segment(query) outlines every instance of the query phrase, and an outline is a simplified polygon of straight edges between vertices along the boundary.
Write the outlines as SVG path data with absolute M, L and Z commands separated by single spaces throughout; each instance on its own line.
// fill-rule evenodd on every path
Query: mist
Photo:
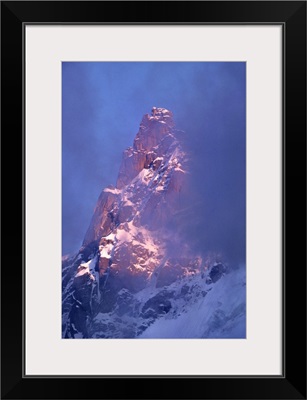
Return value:
M 191 160 L 190 188 L 188 201 L 193 205 L 193 217 L 182 234 L 195 250 L 201 253 L 208 252 L 222 253 L 232 263 L 245 262 L 246 208 L 246 86 L 245 63 L 239 62 L 162 62 L 83 63 L 76 62 L 66 63 L 62 64 L 62 249 L 64 254 L 78 251 L 90 222 L 97 199 L 102 189 L 110 184 L 115 185 L 123 150 L 132 144 L 143 115 L 150 112 L 153 106 L 167 108 L 173 112 L 176 128 L 185 131 L 185 145 Z

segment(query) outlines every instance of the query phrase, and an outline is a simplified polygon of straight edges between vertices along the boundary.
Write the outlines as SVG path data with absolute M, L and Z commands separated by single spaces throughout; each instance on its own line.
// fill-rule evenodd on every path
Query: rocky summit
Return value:
M 62 338 L 146 338 L 245 337 L 245 268 L 230 269 L 216 257 L 205 257 L 207 249 L 201 254 L 194 254 L 186 235 L 180 234 L 188 229 L 193 213 L 189 186 L 190 172 L 190 156 L 185 149 L 185 133 L 176 129 L 172 112 L 164 108 L 154 107 L 150 114 L 144 115 L 132 146 L 126 149 L 123 154 L 116 185 L 106 187 L 100 194 L 82 246 L 77 254 L 62 258 Z

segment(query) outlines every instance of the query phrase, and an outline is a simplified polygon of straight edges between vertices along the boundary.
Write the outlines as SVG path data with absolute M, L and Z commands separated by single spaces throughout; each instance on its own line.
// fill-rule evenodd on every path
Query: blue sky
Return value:
M 143 115 L 150 112 L 153 106 L 167 108 L 173 112 L 177 128 L 186 131 L 186 144 L 193 158 L 191 174 L 193 193 L 199 200 L 199 206 L 195 211 L 195 221 L 191 221 L 190 233 L 194 235 L 193 246 L 222 252 L 236 262 L 245 260 L 245 192 L 246 98 L 245 62 L 205 62 L 64 62 L 62 66 L 62 234 L 63 254 L 78 251 L 90 221 L 98 197 L 102 189 L 109 184 L 115 184 L 123 150 L 132 144 Z

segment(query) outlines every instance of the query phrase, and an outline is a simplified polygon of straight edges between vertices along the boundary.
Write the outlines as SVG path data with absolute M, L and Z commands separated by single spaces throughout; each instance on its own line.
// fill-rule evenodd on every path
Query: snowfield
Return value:
M 213 288 L 209 291 L 207 295 L 188 308 L 188 312 L 180 314 L 177 318 L 171 318 L 168 314 L 156 321 L 144 331 L 140 338 L 246 338 L 245 300 L 246 296 L 245 271 L 245 267 L 241 266 L 239 269 L 232 271 L 215 283 Z

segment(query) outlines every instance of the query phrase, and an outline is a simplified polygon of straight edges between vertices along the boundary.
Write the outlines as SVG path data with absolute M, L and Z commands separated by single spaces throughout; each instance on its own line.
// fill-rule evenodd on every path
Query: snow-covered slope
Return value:
M 180 234 L 192 223 L 190 218 L 193 208 L 189 191 L 189 154 L 185 151 L 182 139 L 185 133 L 175 129 L 172 113 L 164 108 L 153 108 L 151 115 L 147 114 L 143 117 L 132 147 L 124 151 L 116 186 L 109 186 L 103 190 L 99 198 L 82 246 L 77 255 L 63 258 L 63 315 L 62 319 L 63 337 L 67 338 L 198 337 L 245 337 L 245 267 L 232 271 L 218 259 L 205 257 L 210 248 L 197 255 L 191 246 L 193 239 L 188 240 Z
M 179 301 L 178 307 L 180 311 L 178 313 L 175 308 L 171 315 L 167 314 L 154 322 L 147 330 L 140 335 L 141 338 L 243 338 L 246 336 L 245 329 L 246 318 L 245 295 L 245 267 L 241 266 L 240 268 L 227 274 L 214 285 L 214 287 L 207 288 L 205 296 L 193 295 L 190 300 L 186 302 L 184 298 Z M 199 274 L 192 279 L 190 287 L 201 284 Z

